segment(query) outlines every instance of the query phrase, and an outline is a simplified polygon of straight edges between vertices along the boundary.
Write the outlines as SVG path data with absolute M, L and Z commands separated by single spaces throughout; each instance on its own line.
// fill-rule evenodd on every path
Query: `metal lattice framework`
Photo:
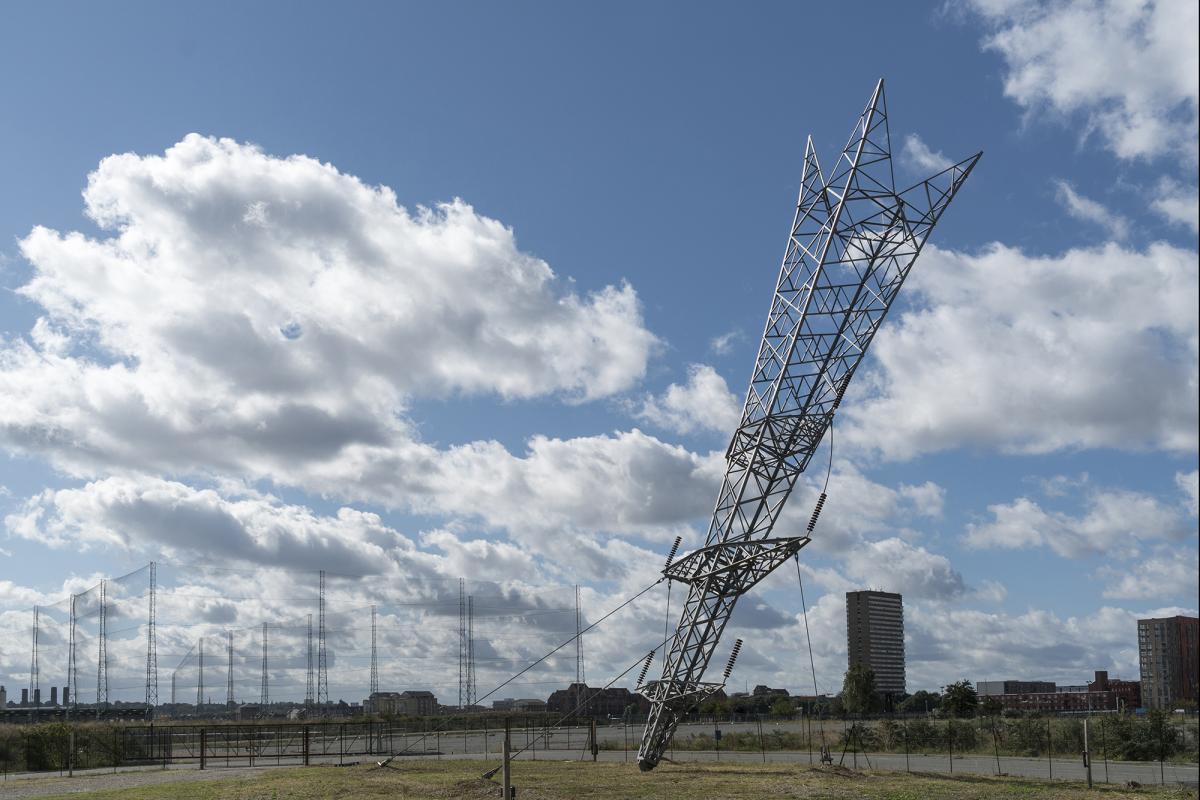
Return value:
M 658 764 L 682 715 L 723 684 L 700 682 L 738 598 L 808 543 L 808 537 L 771 538 L 772 531 L 788 497 L 824 437 L 852 377 L 932 229 L 981 156 L 976 154 L 903 191 L 895 190 L 884 88 L 881 78 L 828 178 L 823 175 L 809 136 L 806 148 L 799 199 L 742 416 L 727 452 L 727 469 L 703 547 L 664 569 L 668 578 L 688 584 L 689 592 L 659 679 L 641 688 L 653 703 L 638 754 L 639 767 L 647 771 Z

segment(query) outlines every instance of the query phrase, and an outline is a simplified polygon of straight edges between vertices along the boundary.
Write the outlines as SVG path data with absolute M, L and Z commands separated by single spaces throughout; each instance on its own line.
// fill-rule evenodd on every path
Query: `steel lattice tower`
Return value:
M 203 705 L 204 695 L 204 658 L 203 637 L 198 638 L 198 673 L 197 696 L 196 705 L 198 710 Z
M 466 707 L 470 708 L 475 705 L 477 697 L 477 690 L 475 674 L 474 644 L 473 633 L 473 596 L 467 595 L 467 662 L 466 685 Z
M 106 595 L 107 581 L 102 579 L 100 583 L 100 602 L 99 617 L 96 700 L 98 708 L 108 702 L 107 669 L 107 652 Z
M 313 689 L 312 674 L 312 614 L 308 614 L 308 647 L 307 651 L 308 659 L 308 671 L 305 676 L 304 693 L 304 705 L 313 705 L 313 700 L 317 699 Z
M 33 609 L 32 634 L 31 661 L 29 692 L 29 699 L 35 706 L 40 707 L 40 682 L 38 652 L 39 606 L 34 604 Z
M 377 660 L 377 609 L 375 604 L 371 604 L 371 649 L 370 666 L 369 689 L 369 696 L 379 693 L 378 665 Z
M 586 674 L 583 651 L 582 624 L 582 617 L 579 586 L 575 584 L 575 599 L 576 645 L 576 684 L 586 684 Z
M 158 705 L 158 678 L 156 644 L 156 563 L 152 561 L 149 565 L 149 583 L 147 641 L 145 691 L 145 702 L 148 707 L 152 708 Z
M 326 648 L 325 582 L 325 570 L 320 570 L 319 575 L 318 641 L 317 690 L 317 703 L 323 705 L 329 703 L 328 690 L 327 657 Z
M 70 598 L 70 613 L 68 659 L 68 684 L 70 695 L 70 701 L 72 708 L 77 708 L 78 704 L 77 693 L 77 665 L 76 644 L 77 600 L 78 595 L 72 594 Z
M 465 582 L 461 577 L 458 583 L 458 598 L 459 616 L 458 639 L 458 707 L 460 711 L 464 706 L 466 695 L 466 662 L 467 658 L 466 607 Z
M 970 157 L 903 191 L 895 190 L 883 80 L 879 81 L 828 179 L 822 174 L 810 137 L 807 142 L 798 203 L 742 414 L 726 455 L 727 467 L 703 547 L 668 565 L 663 574 L 688 586 L 688 595 L 659 679 L 641 687 L 652 703 L 637 759 L 645 771 L 658 764 L 682 715 L 722 685 L 701 680 L 738 598 L 810 542 L 807 536 L 771 538 L 773 528 L 794 485 L 827 432 L 849 382 L 935 224 L 982 155 Z
M 260 705 L 264 712 L 269 704 L 269 681 L 268 658 L 268 624 L 264 621 L 262 624 L 262 657 L 261 674 L 260 697 Z
M 231 707 L 235 706 L 234 685 L 233 656 L 233 631 L 230 629 L 226 631 L 227 645 L 227 681 L 226 703 L 227 707 Z

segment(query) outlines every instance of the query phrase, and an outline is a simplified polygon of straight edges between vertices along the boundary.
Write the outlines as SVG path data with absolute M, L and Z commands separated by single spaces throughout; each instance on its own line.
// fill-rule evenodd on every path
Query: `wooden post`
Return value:
M 505 728 L 503 744 L 503 761 L 502 774 L 503 796 L 504 800 L 508 800 L 511 796 L 511 718 L 505 717 Z
M 303 754 L 303 763 L 306 767 L 310 765 L 310 726 L 306 725 L 303 728 L 302 752 Z
M 590 726 L 591 742 L 591 750 L 593 762 L 596 762 L 598 758 L 598 749 L 597 727 L 596 718 L 592 717 Z
M 75 731 L 73 727 L 70 731 L 69 736 L 68 769 L 68 776 L 73 778 L 73 770 L 75 746 Z
M 206 729 L 201 727 L 200 734 L 200 769 L 204 770 L 206 766 Z

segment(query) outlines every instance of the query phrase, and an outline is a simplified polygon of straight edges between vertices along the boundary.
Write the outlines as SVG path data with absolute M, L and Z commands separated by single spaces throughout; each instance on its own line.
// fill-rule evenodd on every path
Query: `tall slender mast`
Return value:
M 576 684 L 586 684 L 586 675 L 583 650 L 582 619 L 580 595 L 580 587 L 576 583 L 575 590 L 576 651 Z
M 145 690 L 145 703 L 150 710 L 158 705 L 158 678 L 156 644 L 156 563 L 152 560 L 149 565 L 149 584 L 148 607 L 147 640 Z
M 264 713 L 269 703 L 269 688 L 268 651 L 268 625 L 265 620 L 262 624 L 262 658 L 261 675 L 260 698 L 260 704 Z
M 377 660 L 377 609 L 375 604 L 371 604 L 371 646 L 370 663 L 369 696 L 379 693 L 378 665 Z
M 477 694 L 475 675 L 474 643 L 473 634 L 473 596 L 468 594 L 467 601 L 467 665 L 466 688 L 466 707 L 470 708 L 476 704 Z
M 204 650 L 203 645 L 204 639 L 202 635 L 198 641 L 198 676 L 196 706 L 198 711 L 204 702 Z
M 307 660 L 305 704 L 311 706 L 315 701 L 314 676 L 313 624 L 312 614 L 307 614 L 307 646 L 306 650 Z
M 235 705 L 234 682 L 233 657 L 233 632 L 231 628 L 226 631 L 227 637 L 227 672 L 226 703 L 227 707 L 232 707 Z
M 467 657 L 466 626 L 466 604 L 464 579 L 460 577 L 458 588 L 459 617 L 458 640 L 459 647 L 458 652 L 458 709 L 464 709 L 466 696 L 466 663 Z
M 726 455 L 727 467 L 703 547 L 668 565 L 663 574 L 688 586 L 688 596 L 664 661 L 661 679 L 642 687 L 652 704 L 637 759 L 645 771 L 658 764 L 682 715 L 723 685 L 701 681 L 738 598 L 810 542 L 808 536 L 772 537 L 772 530 L 790 493 L 827 432 L 850 381 L 935 223 L 978 161 L 977 154 L 906 190 L 896 192 L 891 162 L 886 103 L 881 79 L 828 179 L 823 176 L 810 137 L 805 154 L 799 199 L 741 418 Z
M 29 691 L 30 700 L 36 707 L 40 707 L 40 683 L 38 653 L 38 642 L 40 609 L 36 603 L 33 607 L 32 636 L 31 661 Z
M 76 709 L 78 704 L 77 685 L 77 664 L 76 641 L 77 609 L 77 599 L 78 595 L 72 594 L 70 598 L 70 620 L 68 662 L 68 683 L 71 707 Z
M 100 583 L 100 598 L 98 644 L 96 700 L 98 709 L 108 703 L 107 655 L 106 594 L 106 580 L 102 579 Z
M 322 569 L 319 573 L 318 643 L 317 703 L 323 705 L 329 703 L 326 642 L 325 578 L 327 574 Z

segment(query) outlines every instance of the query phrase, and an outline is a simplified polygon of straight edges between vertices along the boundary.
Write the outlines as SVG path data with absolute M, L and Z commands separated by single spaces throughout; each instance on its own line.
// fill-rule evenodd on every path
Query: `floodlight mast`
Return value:
M 669 564 L 663 574 L 690 587 L 660 678 L 639 687 L 652 702 L 638 755 L 639 768 L 650 771 L 659 763 L 681 717 L 724 684 L 700 682 L 739 597 L 810 542 L 806 536 L 772 538 L 771 533 L 789 495 L 828 430 L 850 380 L 934 226 L 982 154 L 976 154 L 901 192 L 895 190 L 883 79 L 879 80 L 828 180 L 823 176 L 809 136 L 806 148 L 798 204 L 741 419 L 727 452 L 727 468 L 703 547 Z

